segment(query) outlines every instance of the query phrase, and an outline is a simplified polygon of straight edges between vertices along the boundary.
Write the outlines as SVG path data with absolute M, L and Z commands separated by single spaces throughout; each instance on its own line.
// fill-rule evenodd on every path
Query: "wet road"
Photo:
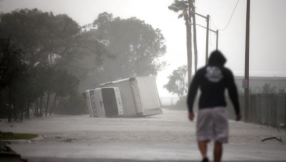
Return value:
M 27 121 L 23 123 L 13 123 L 12 126 L 6 123 L 0 123 L 0 127 L 2 131 L 37 133 L 45 137 L 41 140 L 28 143 L 18 143 L 12 144 L 12 148 L 30 161 L 103 161 L 181 161 L 200 161 L 201 157 L 196 145 L 195 130 L 195 122 L 189 122 L 186 116 L 186 111 L 169 110 L 165 109 L 163 114 L 145 118 L 90 118 L 86 115 L 76 116 L 57 116 L 40 118 Z M 260 141 L 265 138 L 275 136 L 286 141 L 286 131 L 281 129 L 279 133 L 275 128 L 252 124 L 248 124 L 241 122 L 230 121 L 230 142 L 224 148 L 224 153 L 223 157 L 224 161 L 286 161 L 286 145 L 274 140 L 263 142 Z M 209 145 L 208 154 L 212 160 L 212 144 Z

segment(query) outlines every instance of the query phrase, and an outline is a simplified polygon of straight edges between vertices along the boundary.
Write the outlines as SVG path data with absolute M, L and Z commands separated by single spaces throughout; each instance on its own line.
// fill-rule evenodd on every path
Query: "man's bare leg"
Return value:
M 203 158 L 207 158 L 207 141 L 199 141 L 198 144 L 200 150 L 203 157 Z
M 223 149 L 222 143 L 218 142 L 215 142 L 214 151 L 214 162 L 221 162 L 221 160 Z

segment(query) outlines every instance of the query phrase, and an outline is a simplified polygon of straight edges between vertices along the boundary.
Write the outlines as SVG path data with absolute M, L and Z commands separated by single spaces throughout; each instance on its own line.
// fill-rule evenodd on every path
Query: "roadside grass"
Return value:
M 33 134 L 19 133 L 2 133 L 4 132 L 0 133 L 0 140 L 15 140 L 28 139 L 32 139 L 38 137 L 38 135 L 37 134 Z

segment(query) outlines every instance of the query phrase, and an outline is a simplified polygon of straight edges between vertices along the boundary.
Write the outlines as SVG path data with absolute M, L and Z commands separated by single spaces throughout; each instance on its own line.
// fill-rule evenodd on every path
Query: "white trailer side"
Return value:
M 105 109 L 104 107 L 102 95 L 101 90 L 101 88 L 96 88 L 94 91 L 94 97 L 95 107 L 97 111 L 98 116 L 96 117 L 106 117 L 105 113 Z
M 158 93 L 155 77 L 132 77 L 134 78 L 130 78 L 112 82 L 101 84 L 102 87 L 117 87 L 120 89 L 122 100 L 124 115 L 122 116 L 144 116 L 161 114 L 162 112 L 161 105 Z
M 161 104 L 158 92 L 156 81 L 155 77 L 133 77 L 135 78 L 130 78 L 130 84 L 132 88 L 135 100 L 137 111 L 139 114 L 144 116 L 160 114 L 162 113 Z
M 87 103 L 89 111 L 89 115 L 90 117 L 94 117 L 97 116 L 95 105 L 94 100 L 94 90 L 92 89 L 88 90 L 86 90 L 86 95 Z
M 86 90 L 86 98 L 87 104 L 89 111 L 89 116 L 92 117 L 93 117 L 93 112 L 92 111 L 90 97 L 89 90 Z

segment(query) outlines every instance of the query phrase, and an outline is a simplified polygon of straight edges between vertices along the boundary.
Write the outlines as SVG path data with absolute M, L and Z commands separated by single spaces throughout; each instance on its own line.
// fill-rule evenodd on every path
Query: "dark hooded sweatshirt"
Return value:
M 212 108 L 220 106 L 224 107 L 227 105 L 225 99 L 225 89 L 227 89 L 230 98 L 234 106 L 235 111 L 236 115 L 240 114 L 240 110 L 237 91 L 232 72 L 228 69 L 224 67 L 226 59 L 220 51 L 214 51 L 210 56 L 208 65 L 198 70 L 193 79 L 190 86 L 187 101 L 189 112 L 192 113 L 193 111 L 193 105 L 194 101 L 198 88 L 202 91 L 199 100 L 199 109 L 203 109 Z

